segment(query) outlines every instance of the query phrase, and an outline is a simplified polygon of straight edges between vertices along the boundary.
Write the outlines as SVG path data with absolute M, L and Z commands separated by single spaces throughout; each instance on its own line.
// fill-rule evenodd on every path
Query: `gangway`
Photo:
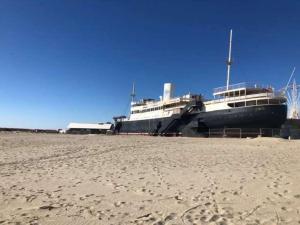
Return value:
M 190 102 L 181 110 L 182 111 L 178 114 L 174 115 L 172 120 L 167 124 L 166 124 L 155 131 L 154 135 L 159 135 L 163 136 L 170 135 L 178 135 L 179 131 L 178 127 L 189 122 L 189 117 L 190 113 L 194 111 L 194 110 L 198 110 L 202 108 L 203 104 L 201 100 L 194 100 Z

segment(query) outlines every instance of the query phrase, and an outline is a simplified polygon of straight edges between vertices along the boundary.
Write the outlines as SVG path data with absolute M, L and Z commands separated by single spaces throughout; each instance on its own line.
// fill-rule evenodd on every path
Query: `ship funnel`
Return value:
M 164 101 L 169 100 L 173 97 L 174 88 L 173 84 L 169 83 L 165 83 L 164 86 L 164 90 L 163 99 Z

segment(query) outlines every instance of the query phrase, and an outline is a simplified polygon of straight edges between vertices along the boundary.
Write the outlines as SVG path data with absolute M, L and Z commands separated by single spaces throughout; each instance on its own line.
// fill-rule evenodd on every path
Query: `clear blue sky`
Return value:
M 225 85 L 226 72 L 225 63 L 227 55 L 229 29 L 233 28 L 233 55 L 232 82 L 252 81 L 263 84 L 271 84 L 278 88 L 285 86 L 293 66 L 299 67 L 296 77 L 300 72 L 300 1 L 244 1 L 234 0 L 230 1 L 192 0 L 188 1 L 162 0 L 67 0 L 25 0 L 0 0 L 0 127 L 59 128 L 65 128 L 69 122 L 100 122 L 111 121 L 112 116 L 124 114 L 128 108 L 130 90 L 132 82 L 136 81 L 137 97 L 149 97 L 158 98 L 162 93 L 163 82 L 174 82 L 177 95 L 188 92 L 201 93 L 210 98 L 212 88 Z

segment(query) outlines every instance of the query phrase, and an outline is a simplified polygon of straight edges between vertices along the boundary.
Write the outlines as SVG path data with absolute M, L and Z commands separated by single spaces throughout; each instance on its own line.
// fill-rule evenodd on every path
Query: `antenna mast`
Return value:
M 300 113 L 299 102 L 300 94 L 299 89 L 300 91 L 300 85 L 298 85 L 296 84 L 296 80 L 294 79 L 292 84 L 287 87 L 288 95 L 287 94 L 288 102 L 288 109 L 289 113 L 288 114 L 288 118 L 295 119 L 299 119 Z
M 294 67 L 289 79 L 285 89 L 284 91 L 286 91 L 288 87 L 293 76 L 296 69 L 296 67 Z
M 228 59 L 226 63 L 227 65 L 227 80 L 226 85 L 227 91 L 229 87 L 230 75 L 230 68 L 232 63 L 231 59 L 231 55 L 232 41 L 232 29 L 230 29 L 230 33 L 229 48 L 229 52 Z
M 131 102 L 134 102 L 136 94 L 135 93 L 135 83 L 133 82 L 132 90 L 131 97 Z
M 288 111 L 288 118 L 291 119 L 300 119 L 300 85 L 297 85 L 295 78 L 293 79 L 293 83 L 291 83 L 291 81 L 294 75 L 296 68 L 295 66 L 290 76 L 286 86 L 283 90 L 283 95 L 284 93 L 287 99 Z

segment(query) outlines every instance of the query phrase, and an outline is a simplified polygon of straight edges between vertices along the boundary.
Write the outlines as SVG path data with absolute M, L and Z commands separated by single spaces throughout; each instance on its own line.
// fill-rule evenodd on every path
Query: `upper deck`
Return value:
M 244 83 L 240 83 L 231 85 L 230 84 L 227 89 L 227 86 L 215 88 L 213 90 L 213 94 L 216 98 L 216 96 L 221 97 L 231 97 L 247 95 L 253 94 L 266 93 L 273 93 L 274 91 L 274 89 L 273 88 L 269 86 L 265 86 L 259 85 L 253 83 L 249 83 L 243 82 Z
M 187 94 L 180 97 L 175 97 L 167 100 L 159 99 L 161 100 L 149 99 L 142 99 L 138 101 L 134 102 L 131 102 L 131 108 L 152 108 L 154 105 L 154 107 L 159 106 L 173 105 L 179 103 L 185 104 L 199 97 L 199 95 Z

